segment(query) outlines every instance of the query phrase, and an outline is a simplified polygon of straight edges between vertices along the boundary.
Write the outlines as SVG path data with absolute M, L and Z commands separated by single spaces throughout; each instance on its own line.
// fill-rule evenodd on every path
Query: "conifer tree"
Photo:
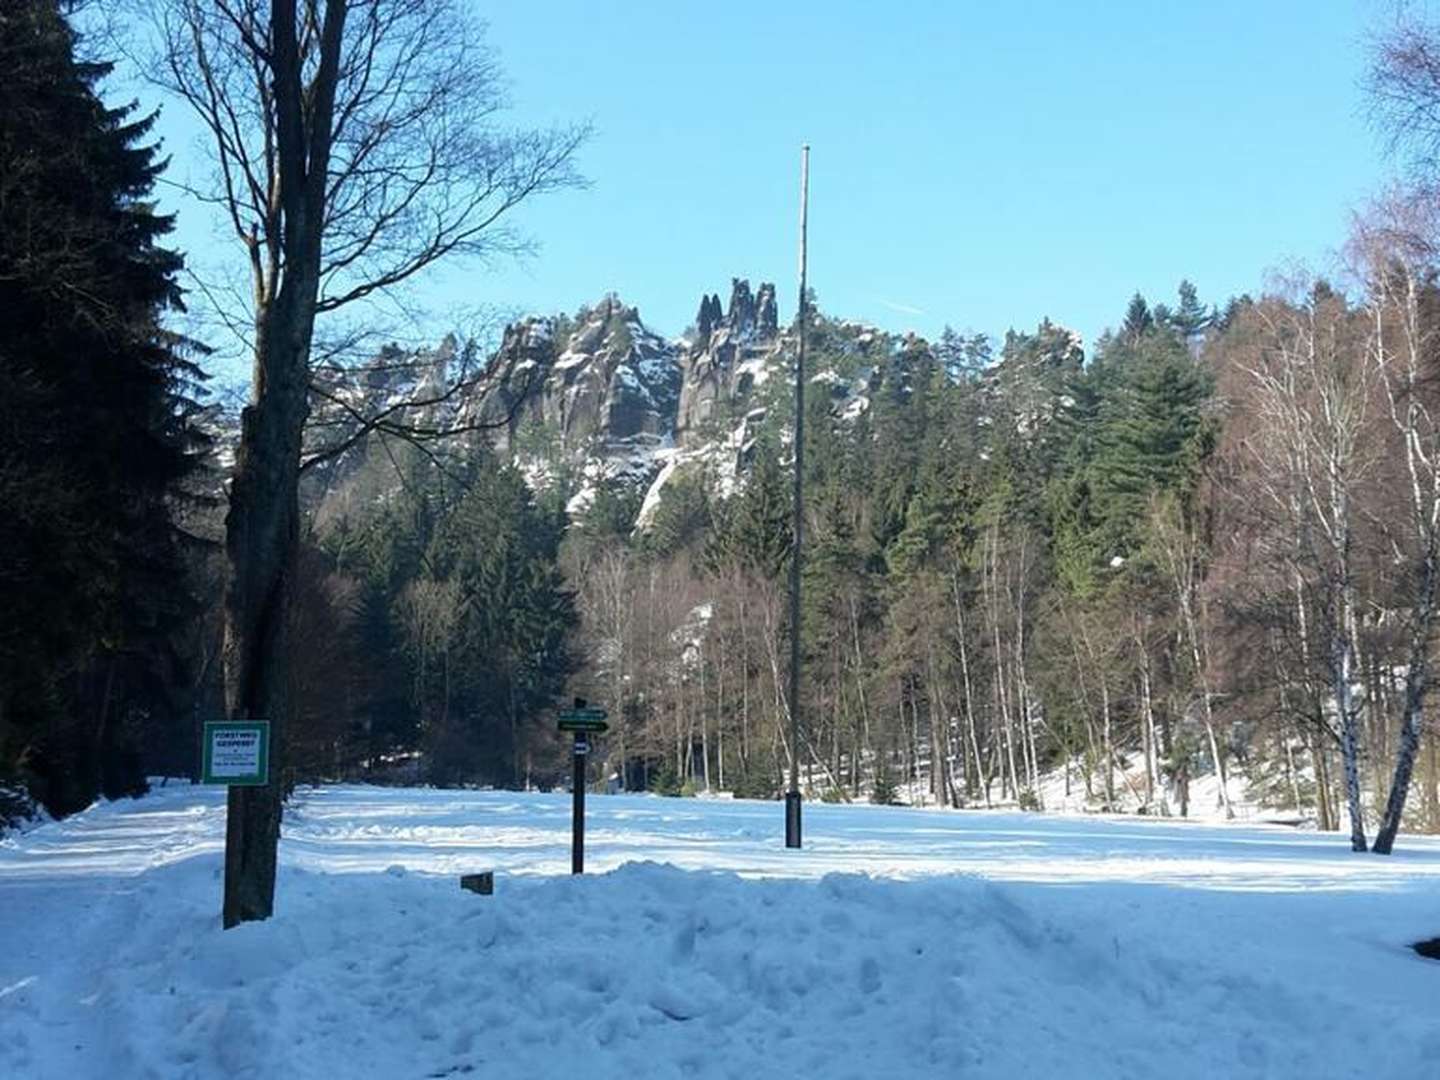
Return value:
M 792 542 L 790 497 L 775 441 L 764 435 L 753 447 L 750 474 L 743 488 L 725 507 L 724 525 L 716 539 L 722 551 L 711 559 L 732 560 L 770 580 L 778 579 L 787 565 Z
M 1138 343 L 1140 339 L 1154 328 L 1155 320 L 1144 297 L 1137 291 L 1131 299 L 1122 325 L 1121 334 L 1122 339 L 1132 345 Z
M 1182 280 L 1178 286 L 1179 304 L 1170 319 L 1170 324 L 1186 343 L 1193 342 L 1208 329 L 1213 321 L 1213 317 L 1199 301 L 1196 287 L 1189 280 Z
M 142 749 L 118 721 L 128 702 L 155 718 L 177 708 L 164 691 L 175 684 L 173 634 L 191 611 L 185 587 L 185 540 L 175 524 L 174 505 L 196 468 L 204 443 L 190 398 L 201 374 L 160 322 L 166 311 L 180 308 L 180 256 L 162 246 L 173 221 L 152 211 L 151 192 L 163 165 L 150 138 L 153 117 L 103 104 L 97 88 L 111 66 L 75 59 L 76 35 L 52 0 L 21 0 L 0 10 L 0 217 L 0 500 L 6 509 L 0 532 L 0 589 L 7 612 L 0 634 L 0 770 L 18 768 L 53 813 L 83 808 L 100 789 L 114 795 L 144 788 Z

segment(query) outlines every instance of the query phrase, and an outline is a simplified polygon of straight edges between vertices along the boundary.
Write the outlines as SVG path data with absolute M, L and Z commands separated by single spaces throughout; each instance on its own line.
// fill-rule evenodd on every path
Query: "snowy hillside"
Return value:
M 1405 946 L 1440 932 L 1440 842 L 1410 839 L 1392 860 L 1352 855 L 1336 837 L 1271 828 L 810 805 L 804 851 L 783 850 L 779 804 L 635 797 L 591 798 L 590 877 L 569 878 L 567 797 L 340 787 L 300 793 L 287 819 L 277 917 L 228 932 L 218 930 L 223 793 L 182 785 L 137 802 L 106 805 L 0 843 L 0 1076 L 35 1078 L 383 1077 L 902 1076 L 1053 1077 L 1419 1077 L 1440 1075 L 1440 1025 L 1430 1001 L 1440 969 Z M 499 870 L 494 897 L 462 893 L 454 875 L 483 867 Z

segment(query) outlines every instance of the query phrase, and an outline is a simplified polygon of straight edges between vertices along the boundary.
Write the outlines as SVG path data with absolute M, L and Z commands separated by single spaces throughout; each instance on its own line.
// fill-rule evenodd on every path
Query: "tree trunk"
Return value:
M 1312 734 L 1305 734 L 1306 746 L 1310 753 L 1314 769 L 1316 794 L 1317 826 L 1320 831 L 1330 831 L 1336 828 L 1336 823 L 1330 800 L 1330 786 L 1329 763 L 1324 744 L 1318 737 Z
M 961 670 L 966 733 L 973 753 L 977 786 L 984 786 L 987 809 L 989 805 L 989 791 L 979 746 L 975 712 L 974 698 L 968 651 L 968 637 L 963 614 L 963 606 L 957 573 L 952 572 L 952 594 L 956 616 L 956 630 Z
M 1430 740 L 1425 752 L 1425 768 L 1423 785 L 1425 822 L 1426 830 L 1433 832 L 1440 828 L 1440 757 L 1437 752 L 1434 740 Z
M 302 429 L 307 411 L 308 350 L 313 313 L 313 290 L 308 314 L 296 297 L 283 295 L 272 311 L 262 314 L 257 345 L 255 398 L 242 414 L 242 429 L 226 523 L 226 546 L 230 569 L 225 598 L 224 664 L 227 716 L 232 720 L 266 720 L 271 724 L 270 783 L 256 787 L 231 787 L 228 791 L 223 922 L 226 929 L 245 921 L 269 918 L 273 910 L 285 756 L 288 660 L 285 636 L 299 518 L 297 492 Z
M 1192 622 L 1192 647 L 1194 652 L 1208 738 L 1219 787 L 1219 798 L 1226 820 L 1233 819 L 1234 815 L 1228 791 L 1228 774 L 1217 736 L 1211 690 L 1208 677 L 1210 662 L 1210 652 L 1207 632 L 1208 618 L 1207 606 L 1202 595 L 1199 601 L 1200 609 L 1198 615 L 1190 608 L 1189 618 Z
M 1108 811 L 1114 811 L 1116 800 L 1115 796 L 1114 769 L 1115 756 L 1113 744 L 1112 713 L 1107 677 L 1102 670 L 1100 681 L 1102 712 L 1102 750 L 1104 757 L 1104 792 Z
M 1390 854 L 1401 822 L 1419 748 L 1425 698 L 1428 688 L 1428 669 L 1430 634 L 1435 604 L 1437 573 L 1436 553 L 1432 547 L 1426 554 L 1420 592 L 1416 601 L 1405 683 L 1405 699 L 1396 764 L 1388 798 L 1373 849 L 1378 854 Z
M 1367 848 L 1364 826 L 1358 758 L 1358 718 L 1351 685 L 1351 653 L 1347 637 L 1343 630 L 1338 630 L 1332 635 L 1331 654 L 1332 691 L 1341 726 L 1341 748 L 1346 798 L 1351 826 L 1351 843 L 1353 852 L 1364 852 Z

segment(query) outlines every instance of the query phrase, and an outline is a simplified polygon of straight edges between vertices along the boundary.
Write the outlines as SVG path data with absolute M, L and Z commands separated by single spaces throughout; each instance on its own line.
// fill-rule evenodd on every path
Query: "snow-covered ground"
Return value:
M 0 1078 L 58 1078 L 622 1077 L 1146 1077 L 1440 1078 L 1440 964 L 1414 955 L 1407 943 L 1440 934 L 1440 841 L 1405 837 L 1393 858 L 1350 855 L 1341 837 L 1269 827 L 807 804 L 805 850 L 785 851 L 779 803 L 592 796 L 586 878 L 569 878 L 568 797 L 346 787 L 301 792 L 287 817 L 276 918 L 224 933 L 218 928 L 223 792 L 173 785 L 141 801 L 106 805 L 0 842 Z M 463 893 L 455 875 L 482 868 L 499 870 L 493 897 Z

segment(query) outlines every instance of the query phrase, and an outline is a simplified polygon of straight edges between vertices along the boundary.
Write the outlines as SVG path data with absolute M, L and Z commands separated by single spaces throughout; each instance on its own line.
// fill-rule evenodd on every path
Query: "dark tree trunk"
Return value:
M 287 673 L 285 637 L 293 562 L 298 539 L 298 478 L 301 433 L 307 409 L 309 318 L 293 318 L 285 321 L 278 310 L 262 314 L 256 369 L 265 386 L 242 416 L 242 432 L 226 525 L 230 571 L 225 600 L 224 662 L 227 716 L 232 720 L 267 720 L 271 725 L 271 778 L 265 787 L 232 787 L 228 794 L 223 922 L 227 929 L 244 921 L 267 918 L 272 914 L 283 789 Z

